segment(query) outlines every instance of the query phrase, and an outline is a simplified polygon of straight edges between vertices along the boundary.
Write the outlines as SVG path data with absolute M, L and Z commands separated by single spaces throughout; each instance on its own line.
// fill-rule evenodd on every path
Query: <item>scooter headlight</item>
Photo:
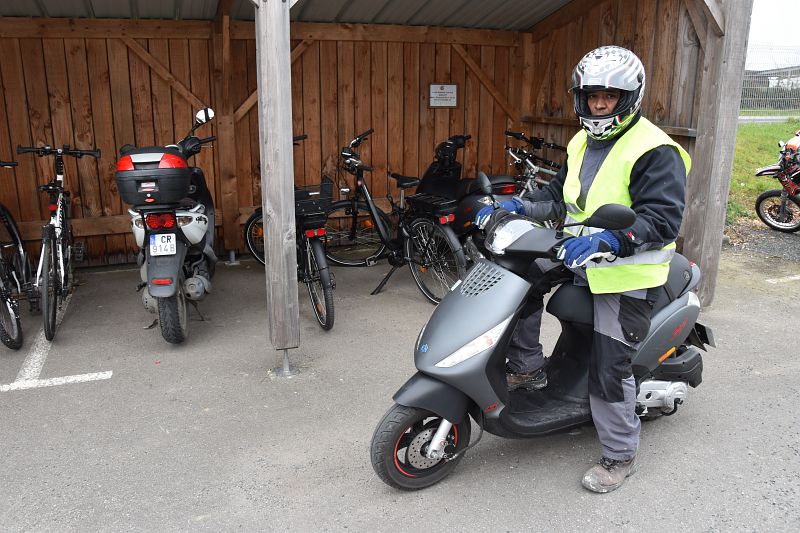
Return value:
M 485 245 L 487 249 L 496 255 L 504 255 L 505 249 L 527 232 L 536 227 L 536 225 L 532 220 L 518 216 L 510 215 L 500 221 L 491 233 L 486 238 Z
M 474 339 L 460 348 L 456 351 L 439 362 L 435 366 L 441 368 L 450 368 L 492 347 L 496 344 L 510 322 L 512 317 L 509 317 L 483 334 Z

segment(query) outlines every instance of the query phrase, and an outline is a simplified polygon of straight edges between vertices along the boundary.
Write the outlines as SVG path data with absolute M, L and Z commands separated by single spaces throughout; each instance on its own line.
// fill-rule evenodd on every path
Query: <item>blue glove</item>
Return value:
M 487 205 L 479 210 L 475 217 L 474 222 L 475 225 L 482 229 L 486 226 L 495 208 L 493 205 Z M 524 214 L 525 211 L 523 202 L 519 198 L 513 197 L 512 199 L 501 203 L 497 209 L 503 209 L 508 212 L 522 214 Z
M 606 229 L 605 231 L 598 233 L 569 239 L 562 247 L 558 257 L 570 268 L 582 267 L 591 260 L 603 258 L 618 254 L 620 250 L 620 245 L 619 241 L 615 235 Z

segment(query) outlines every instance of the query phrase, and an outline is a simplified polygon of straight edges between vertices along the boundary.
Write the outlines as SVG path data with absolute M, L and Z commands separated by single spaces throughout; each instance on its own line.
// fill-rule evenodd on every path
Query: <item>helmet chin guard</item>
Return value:
M 645 85 L 645 71 L 640 59 L 631 51 L 618 46 L 604 46 L 591 51 L 582 58 L 573 70 L 572 85 L 575 112 L 589 136 L 596 139 L 611 139 L 624 130 L 641 108 L 641 104 Z M 593 116 L 588 105 L 588 94 L 595 91 L 615 89 L 620 91 L 620 98 L 612 113 L 601 116 Z

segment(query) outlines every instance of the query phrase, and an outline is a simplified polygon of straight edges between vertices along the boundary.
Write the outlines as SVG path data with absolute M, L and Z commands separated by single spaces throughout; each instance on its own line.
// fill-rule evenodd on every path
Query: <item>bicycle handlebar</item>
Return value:
M 218 137 L 211 135 L 213 136 L 205 137 L 207 138 L 198 139 L 199 143 L 199 144 L 203 144 L 214 141 Z
M 373 127 L 368 129 L 368 130 L 359 135 L 351 141 L 352 142 L 348 145 L 352 148 L 359 146 L 363 141 L 367 140 L 367 139 L 374 131 Z
M 0 167 L 15 167 L 19 164 L 16 162 L 9 161 L 9 162 L 0 161 Z
M 65 155 L 79 158 L 85 156 L 91 156 L 96 158 L 100 157 L 101 153 L 99 149 L 89 150 L 70 149 L 69 145 L 64 145 L 60 148 L 54 148 L 48 145 L 41 147 L 25 147 L 18 145 L 16 149 L 18 154 L 29 153 L 33 153 L 40 157 L 51 155 Z
M 307 139 L 308 135 L 306 134 L 300 134 L 302 135 L 294 136 L 293 138 L 293 142 L 296 142 L 301 141 Z

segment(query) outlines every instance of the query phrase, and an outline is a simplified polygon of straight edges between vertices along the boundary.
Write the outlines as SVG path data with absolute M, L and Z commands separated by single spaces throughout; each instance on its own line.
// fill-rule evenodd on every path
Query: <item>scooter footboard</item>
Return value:
M 393 397 L 395 402 L 404 406 L 428 410 L 444 418 L 455 425 L 461 423 L 469 408 L 471 401 L 465 394 L 453 387 L 441 381 L 418 372 L 403 385 Z

